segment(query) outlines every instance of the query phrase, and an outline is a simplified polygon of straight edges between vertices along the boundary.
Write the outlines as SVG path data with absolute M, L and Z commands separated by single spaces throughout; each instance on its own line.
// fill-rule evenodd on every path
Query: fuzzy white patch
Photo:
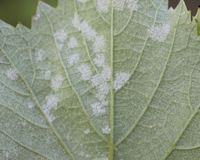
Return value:
M 44 55 L 44 51 L 42 50 L 40 50 L 35 53 L 36 59 L 37 62 L 41 62 L 45 60 L 46 58 Z
M 123 72 L 119 72 L 121 73 L 116 73 L 115 78 L 116 76 L 116 78 L 113 83 L 113 88 L 116 90 L 118 90 L 125 85 L 125 83 L 129 80 L 130 74 L 125 73 Z
M 150 38 L 155 41 L 162 42 L 164 42 L 166 40 L 168 33 L 169 35 L 170 29 L 170 25 L 166 24 L 162 24 L 164 25 L 161 27 L 153 27 L 153 29 L 149 29 L 148 32 L 149 35 L 150 33 Z
M 134 0 L 126 0 L 127 6 L 130 10 L 132 12 L 133 11 L 137 11 L 138 7 L 137 2 Z
M 81 23 L 82 31 L 84 34 L 86 39 L 91 41 L 95 40 L 97 34 L 95 30 L 93 30 L 91 26 L 89 26 L 87 22 L 86 23 L 85 21 Z
M 96 99 L 97 98 L 101 101 L 103 101 L 105 99 L 109 92 L 109 87 L 108 83 L 103 80 L 99 75 L 94 75 L 93 77 L 92 75 L 91 81 L 92 83 L 90 84 L 94 87 L 95 86 L 97 88 L 98 92 L 96 95 Z
M 45 108 L 49 110 L 53 109 L 54 107 L 54 109 L 57 108 L 57 104 L 59 101 L 59 100 L 56 96 L 52 95 L 48 96 L 46 96 L 45 100 L 46 98 L 46 103 Z
M 101 52 L 105 52 L 107 47 L 106 42 L 104 36 L 97 36 L 96 38 L 93 47 L 94 45 L 94 52 L 97 53 Z
M 63 47 L 63 44 L 58 44 L 58 48 L 60 51 Z
M 81 27 L 78 15 L 76 12 L 74 15 L 74 19 L 72 21 L 73 26 L 79 31 L 81 30 Z
M 51 96 L 46 96 L 46 104 L 45 104 L 42 106 L 44 110 L 44 112 L 49 121 L 51 122 L 56 119 L 55 118 L 53 115 L 50 115 L 50 110 L 52 109 L 56 109 L 57 108 L 57 104 L 59 101 L 59 99 L 53 95 L 49 95 Z
M 91 105 L 91 106 L 93 110 L 93 115 L 98 116 L 100 116 L 106 112 L 105 108 L 103 108 L 102 104 L 99 102 L 97 102 Z
M 40 17 L 40 16 L 41 15 L 37 14 L 33 16 L 33 20 L 37 21 Z
M 62 75 L 58 76 L 53 79 L 52 78 L 51 84 L 51 88 L 55 91 L 57 91 L 62 85 L 63 80 L 64 80 L 62 76 L 60 76 Z
M 96 55 L 96 56 L 94 60 L 94 62 L 98 67 L 102 67 L 104 65 L 105 59 L 104 54 L 100 54 Z
M 87 154 L 86 153 L 85 158 L 91 158 L 92 156 Z
M 98 0 L 98 6 L 99 12 L 103 13 L 107 13 L 109 11 L 110 5 L 110 0 Z
M 103 68 L 102 72 L 101 73 L 102 78 L 107 81 L 109 81 L 111 77 L 111 70 L 109 66 L 108 65 L 104 65 Z
M 89 81 L 92 75 L 92 72 L 90 67 L 86 64 L 82 64 L 82 65 L 78 67 L 78 71 L 82 74 L 82 80 L 87 81 L 88 79 Z
M 84 3 L 88 1 L 89 0 L 78 0 L 79 2 Z
M 119 11 L 123 11 L 125 5 L 125 1 L 127 0 L 114 0 L 114 2 L 113 6 L 115 10 Z
M 25 121 L 23 122 L 22 123 L 22 124 L 25 128 L 26 125 L 26 121 Z
M 17 80 L 18 79 L 18 75 L 17 71 L 13 68 L 9 68 L 6 72 L 6 75 L 9 79 L 13 80 Z
M 68 43 L 68 47 L 71 48 L 75 48 L 80 46 L 76 38 L 72 37 L 71 39 L 70 37 L 70 42 Z
M 34 107 L 36 104 L 33 102 L 28 102 L 28 108 L 30 108 L 30 109 Z
M 68 60 L 68 63 L 71 65 L 78 63 L 80 60 L 80 58 L 78 54 L 76 54 L 72 55 Z
M 174 11 L 175 10 L 171 7 L 168 9 L 168 13 L 173 13 Z
M 109 126 L 104 127 L 106 128 L 102 128 L 102 132 L 105 134 L 110 134 L 110 130 Z
M 61 29 L 57 31 L 54 35 L 57 41 L 58 40 L 62 42 L 64 42 L 67 38 L 67 33 L 64 33 L 66 32 L 62 29 Z
M 88 129 L 84 131 L 85 134 L 89 134 L 91 132 L 90 129 Z
M 51 76 L 51 71 L 50 70 L 46 70 L 45 73 L 44 78 L 46 79 L 44 80 L 49 80 Z

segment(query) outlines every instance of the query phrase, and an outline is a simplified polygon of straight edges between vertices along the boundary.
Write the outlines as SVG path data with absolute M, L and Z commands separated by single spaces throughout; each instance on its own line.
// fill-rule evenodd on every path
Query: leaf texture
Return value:
M 167 8 L 168 0 L 59 0 L 57 8 L 53 8 L 40 1 L 38 5 L 37 13 L 32 19 L 32 26 L 31 31 L 19 23 L 15 29 L 0 20 L 0 159 L 12 159 L 71 160 L 147 160 L 182 160 L 199 159 L 200 137 L 199 131 L 200 119 L 199 109 L 200 99 L 200 65 L 199 61 L 200 51 L 200 39 L 197 34 L 197 25 L 195 21 L 191 22 L 189 13 L 183 1 L 181 1 L 175 10 Z

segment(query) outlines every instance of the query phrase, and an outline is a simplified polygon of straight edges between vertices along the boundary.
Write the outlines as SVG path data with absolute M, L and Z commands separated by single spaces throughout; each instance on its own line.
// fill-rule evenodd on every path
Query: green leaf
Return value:
M 197 25 L 195 21 L 191 22 L 189 13 L 183 1 L 181 1 L 175 10 L 167 8 L 167 0 L 59 0 L 58 8 L 53 8 L 42 2 L 38 6 L 37 13 L 33 18 L 31 31 L 19 23 L 16 29 L 0 20 L 0 159 L 17 159 L 24 160 L 28 159 L 73 160 L 150 160 L 182 160 L 199 159 L 200 153 L 200 135 L 199 131 L 200 119 L 200 39 L 197 34 Z

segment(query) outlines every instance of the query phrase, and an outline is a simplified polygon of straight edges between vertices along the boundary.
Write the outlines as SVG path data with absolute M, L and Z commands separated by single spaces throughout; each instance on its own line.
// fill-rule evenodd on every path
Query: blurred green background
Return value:
M 16 25 L 18 21 L 22 23 L 24 25 L 30 28 L 31 26 L 31 18 L 36 12 L 36 8 L 38 1 L 39 0 L 0 0 L 0 19 L 14 26 L 16 26 Z M 185 0 L 185 1 L 189 11 L 191 9 L 193 17 L 195 15 L 198 7 L 199 4 L 200 6 L 200 0 Z M 57 1 L 59 0 L 41 0 L 54 7 L 58 6 L 57 5 Z M 173 6 L 173 8 L 177 5 L 180 0 L 169 0 L 169 6 Z
M 0 0 L 0 19 L 14 26 L 16 26 L 18 22 L 20 22 L 24 25 L 30 28 L 31 26 L 31 18 L 36 12 L 36 7 L 38 3 L 38 0 Z M 57 1 L 59 0 L 41 0 L 49 5 L 55 7 L 57 6 Z

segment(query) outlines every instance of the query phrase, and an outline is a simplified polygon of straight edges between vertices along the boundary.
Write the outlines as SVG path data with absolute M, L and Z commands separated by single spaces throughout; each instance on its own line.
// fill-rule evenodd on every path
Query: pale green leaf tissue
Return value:
M 7 160 L 147 160 L 200 160 L 200 154 L 200 39 L 197 33 L 197 21 L 191 21 L 190 16 L 183 1 L 181 1 L 175 10 L 168 7 L 168 0 L 59 0 L 57 8 L 53 8 L 42 2 L 39 2 L 37 13 L 32 19 L 32 28 L 29 29 L 20 24 L 14 27 L 0 21 L 0 160 Z

